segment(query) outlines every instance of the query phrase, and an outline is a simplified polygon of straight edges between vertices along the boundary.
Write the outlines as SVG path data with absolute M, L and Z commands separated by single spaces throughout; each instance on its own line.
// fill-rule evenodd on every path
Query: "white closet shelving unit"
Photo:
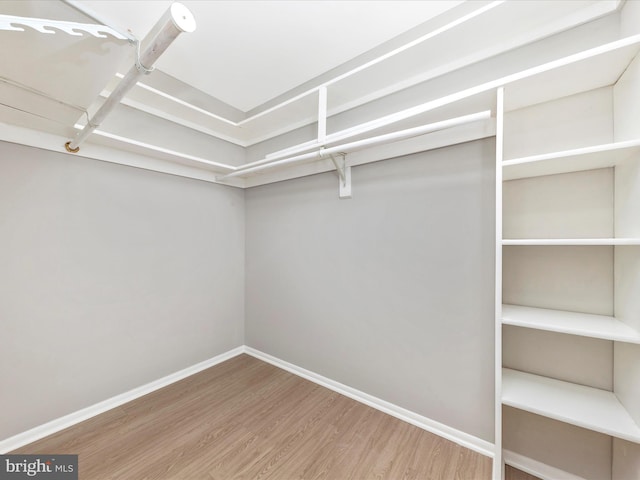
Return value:
M 640 428 L 634 421 L 614 393 L 599 389 L 505 368 L 503 372 L 503 391 L 502 400 L 503 404 L 603 433 L 635 442 L 640 442 Z
M 497 268 L 503 275 L 497 282 L 498 296 L 496 342 L 502 345 L 502 375 L 496 379 L 503 411 L 497 427 L 506 462 L 542 478 L 556 478 L 560 471 L 567 478 L 630 480 L 640 478 L 640 61 L 638 36 L 630 36 L 613 43 L 557 61 L 553 68 L 504 84 L 503 130 L 498 132 L 498 182 L 504 188 L 497 194 L 498 242 Z
M 515 305 L 502 305 L 502 324 L 582 336 L 633 343 L 640 343 L 640 332 L 623 322 L 611 316 L 537 308 Z

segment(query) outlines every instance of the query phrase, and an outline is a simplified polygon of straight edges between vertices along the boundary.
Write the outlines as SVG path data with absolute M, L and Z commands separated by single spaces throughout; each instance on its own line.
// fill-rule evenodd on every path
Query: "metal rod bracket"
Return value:
M 351 167 L 346 165 L 346 153 L 338 153 L 339 159 L 337 160 L 333 154 L 329 155 L 336 168 L 339 178 L 339 198 L 352 198 L 351 189 Z
M 64 145 L 67 152 L 72 153 L 77 153 L 80 149 L 80 147 L 79 146 L 75 148 L 71 148 L 71 141 L 67 141 Z
M 153 66 L 149 68 L 142 64 L 140 48 L 141 48 L 141 42 L 137 41 L 135 46 L 136 48 L 136 55 L 135 66 L 140 74 L 148 75 L 156 69 Z

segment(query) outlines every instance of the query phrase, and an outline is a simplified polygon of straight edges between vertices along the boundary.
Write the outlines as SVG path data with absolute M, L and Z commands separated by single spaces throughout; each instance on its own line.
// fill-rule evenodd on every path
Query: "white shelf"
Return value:
M 640 429 L 616 397 L 614 393 L 602 390 L 509 369 L 503 368 L 502 383 L 502 403 L 506 405 L 588 429 L 640 444 Z
M 640 139 L 599 145 L 576 149 L 518 158 L 503 161 L 503 179 L 508 180 L 594 169 L 612 167 L 636 154 L 640 153 Z
M 640 50 L 640 35 L 634 35 L 562 58 L 519 73 L 505 82 L 505 110 L 510 111 L 536 104 L 605 86 L 614 85 L 633 60 Z
M 602 339 L 640 344 L 640 333 L 614 317 L 573 312 L 553 310 L 513 305 L 502 305 L 502 320 L 503 324 L 535 329 Z
M 640 238 L 589 238 L 567 239 L 563 238 L 553 239 L 545 238 L 543 239 L 503 239 L 502 244 L 506 246 L 511 245 L 534 246 L 596 246 L 600 245 L 605 246 L 615 246 L 636 245 L 640 245 Z

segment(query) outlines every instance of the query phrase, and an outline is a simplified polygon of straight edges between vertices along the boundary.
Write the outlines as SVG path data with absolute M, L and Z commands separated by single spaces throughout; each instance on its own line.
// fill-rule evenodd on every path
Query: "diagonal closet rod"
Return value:
M 358 150 L 374 146 L 414 137 L 456 126 L 490 118 L 492 112 L 489 110 L 479 112 L 429 124 L 367 138 L 310 152 L 245 168 L 239 167 L 234 172 L 218 177 L 219 180 L 223 180 L 268 169 L 273 167 L 328 158 L 333 154 L 347 153 Z
M 80 145 L 102 122 L 115 106 L 118 105 L 127 92 L 134 86 L 140 77 L 151 72 L 153 65 L 158 58 L 179 35 L 184 32 L 193 32 L 196 28 L 196 22 L 191 12 L 184 5 L 174 2 L 156 24 L 145 39 L 144 43 L 149 45 L 144 52 L 139 55 L 135 63 L 98 110 L 74 139 L 65 144 L 66 150 L 72 153 L 78 153 Z

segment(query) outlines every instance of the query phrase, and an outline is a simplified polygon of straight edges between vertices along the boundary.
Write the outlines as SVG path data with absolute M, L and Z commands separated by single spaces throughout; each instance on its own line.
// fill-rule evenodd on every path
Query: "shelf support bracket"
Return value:
M 330 154 L 331 159 L 336 168 L 339 178 L 339 198 L 352 198 L 351 189 L 351 167 L 346 165 L 346 153 L 339 153 L 340 160 L 336 159 L 334 155 Z
M 128 38 L 108 26 L 102 25 L 81 23 L 55 20 L 5 15 L 0 15 L 0 30 L 13 31 L 24 31 L 23 26 L 29 27 L 43 34 L 55 34 L 57 30 L 62 31 L 71 36 L 82 36 L 83 32 L 98 38 L 107 38 L 107 34 L 119 40 L 129 40 Z

